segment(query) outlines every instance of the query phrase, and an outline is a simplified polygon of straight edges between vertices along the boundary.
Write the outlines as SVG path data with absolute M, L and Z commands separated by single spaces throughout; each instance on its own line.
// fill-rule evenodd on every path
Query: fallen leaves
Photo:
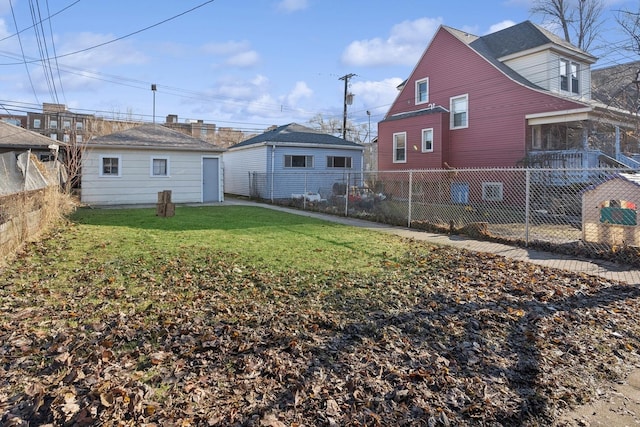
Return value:
M 600 380 L 622 378 L 629 366 L 640 363 L 637 340 L 640 335 L 640 290 L 636 287 L 510 261 L 493 255 L 468 253 L 407 242 L 407 256 L 380 260 L 384 272 L 360 276 L 341 271 L 276 273 L 237 263 L 237 257 L 222 253 L 203 253 L 188 265 L 179 257 L 160 260 L 155 267 L 138 260 L 131 265 L 116 263 L 96 268 L 89 263 L 74 273 L 81 280 L 66 288 L 63 301 L 55 280 L 46 284 L 43 267 L 25 282 L 22 267 L 10 265 L 2 272 L 0 336 L 0 410 L 3 426 L 50 424 L 86 426 L 100 424 L 140 425 L 283 426 L 337 425 L 553 425 L 559 411 L 591 398 Z M 44 291 L 28 292 L 29 285 Z M 47 253 L 40 244 L 37 253 Z

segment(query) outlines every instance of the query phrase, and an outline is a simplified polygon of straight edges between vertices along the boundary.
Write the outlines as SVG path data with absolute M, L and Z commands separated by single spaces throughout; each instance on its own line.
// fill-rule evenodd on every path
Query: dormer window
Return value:
M 560 59 L 560 89 L 566 92 L 570 92 L 574 94 L 579 94 L 579 64 L 564 59 Z
M 428 90 L 428 78 L 416 81 L 416 105 L 426 103 L 429 101 Z

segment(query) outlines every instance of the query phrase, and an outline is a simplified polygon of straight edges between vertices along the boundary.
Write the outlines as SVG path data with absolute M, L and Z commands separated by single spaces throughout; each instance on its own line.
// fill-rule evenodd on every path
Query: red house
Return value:
M 532 166 L 556 168 L 567 167 L 586 168 L 606 165 L 639 168 L 640 164 L 630 154 L 638 152 L 637 141 L 626 141 L 627 133 L 619 131 L 624 128 L 635 129 L 635 115 L 627 111 L 617 110 L 591 99 L 591 66 L 597 59 L 528 20 L 509 28 L 481 37 L 445 26 L 440 27 L 408 78 L 399 88 L 399 93 L 385 117 L 378 125 L 378 170 L 389 170 Z

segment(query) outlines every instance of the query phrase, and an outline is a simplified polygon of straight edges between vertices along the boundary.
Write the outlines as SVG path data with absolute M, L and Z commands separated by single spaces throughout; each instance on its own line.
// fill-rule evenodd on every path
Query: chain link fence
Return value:
M 637 222 L 637 209 L 640 202 L 640 175 L 628 169 L 572 169 L 498 168 L 494 169 L 465 169 L 356 172 L 285 172 L 270 174 L 253 172 L 249 174 L 251 197 L 278 204 L 438 232 L 454 233 L 568 253 L 609 257 L 623 248 L 630 249 L 640 246 L 640 229 Z M 631 250 L 624 263 L 640 264 L 637 251 Z

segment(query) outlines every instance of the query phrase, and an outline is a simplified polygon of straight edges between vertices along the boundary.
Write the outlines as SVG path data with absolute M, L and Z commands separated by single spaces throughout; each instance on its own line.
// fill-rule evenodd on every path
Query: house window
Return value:
M 404 132 L 402 133 L 397 133 L 393 135 L 393 163 L 406 163 L 406 133 Z
M 428 103 L 428 78 L 426 78 L 421 80 L 416 81 L 416 104 Z
M 58 141 L 57 140 L 57 133 L 51 133 L 50 135 L 50 139 Z
M 503 201 L 503 182 L 482 182 L 482 199 L 485 201 Z
M 63 129 L 71 129 L 71 121 L 69 120 L 64 120 L 63 123 Z
M 570 92 L 575 94 L 579 94 L 579 64 L 563 59 L 560 59 L 560 89 L 563 91 Z
M 463 95 L 457 97 L 451 98 L 450 103 L 450 112 L 451 110 L 450 118 L 451 122 L 450 125 L 451 129 L 455 129 L 464 128 L 468 127 L 468 95 Z
M 313 168 L 313 156 L 295 155 L 285 155 L 284 158 L 285 163 L 284 166 L 286 168 Z
M 543 149 L 542 148 L 542 127 L 538 125 L 532 127 L 532 149 L 537 150 Z
M 422 132 L 422 152 L 433 152 L 433 130 L 434 129 L 431 128 L 427 129 L 423 129 Z
M 327 156 L 327 168 L 351 168 L 352 166 L 352 158 L 350 157 L 332 156 Z
M 207 134 L 207 129 L 206 127 L 202 127 L 200 130 L 200 135 L 202 138 L 206 138 Z
M 156 157 L 151 159 L 151 176 L 156 177 L 165 177 L 169 176 L 169 159 L 165 157 Z
M 33 126 L 35 129 L 39 129 L 41 126 L 41 120 L 39 119 L 34 119 L 33 122 Z
M 63 136 L 63 142 L 68 143 L 70 142 L 70 135 L 65 133 Z
M 54 119 L 50 120 L 50 129 L 57 129 L 58 125 L 58 124 L 57 120 L 52 120 Z
M 121 176 L 121 160 L 120 156 L 100 156 L 100 163 L 101 167 L 100 172 L 100 176 L 105 177 L 117 177 Z
M 76 129 L 77 131 L 81 131 L 83 128 L 83 123 L 81 122 L 76 122 Z
M 83 141 L 83 136 L 80 134 L 76 134 L 76 142 L 78 143 L 82 143 Z

